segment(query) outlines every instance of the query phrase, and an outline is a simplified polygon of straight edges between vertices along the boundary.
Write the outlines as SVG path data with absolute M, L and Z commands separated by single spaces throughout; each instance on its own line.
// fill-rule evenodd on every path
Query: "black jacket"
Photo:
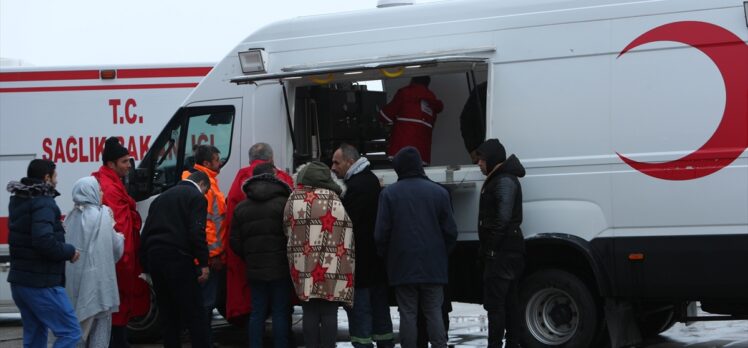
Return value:
M 520 228 L 522 221 L 522 192 L 518 177 L 524 176 L 524 169 L 518 159 L 513 155 L 506 160 L 502 166 L 488 176 L 481 190 L 479 210 L 479 238 L 483 252 L 502 252 L 507 251 L 524 253 L 524 244 Z
M 250 178 L 244 183 L 242 188 L 248 198 L 238 204 L 233 213 L 230 237 L 230 248 L 246 262 L 246 269 L 247 279 L 251 281 L 271 281 L 285 278 L 290 279 L 286 248 L 287 244 L 283 223 L 283 215 L 286 203 L 292 191 L 290 187 L 271 174 L 264 174 Z
M 524 239 L 520 227 L 522 220 L 522 191 L 518 178 L 525 176 L 525 170 L 516 156 L 512 155 L 498 168 L 493 170 L 487 177 L 481 190 L 480 197 L 478 227 L 482 256 L 497 260 L 503 264 L 500 268 L 507 268 L 507 263 L 515 263 L 514 258 L 521 257 L 525 251 Z M 509 265 L 508 269 L 504 269 L 502 274 L 497 275 L 505 278 L 513 278 L 515 274 L 519 272 L 519 268 Z M 494 168 L 497 162 L 487 159 L 488 168 Z M 485 154 L 492 154 L 491 150 L 483 149 L 484 143 L 479 151 Z M 486 266 L 490 266 L 489 261 Z
M 448 191 L 443 187 L 427 178 L 423 169 L 420 156 L 414 147 L 405 147 L 393 158 L 393 166 L 398 175 L 398 182 L 387 187 L 381 192 L 375 229 L 375 237 L 378 254 L 386 260 L 389 286 L 413 284 L 446 284 L 448 280 L 448 254 L 456 246 L 457 232 Z
M 61 220 L 61 212 L 54 199 L 60 194 L 51 186 L 35 179 L 24 178 L 19 182 L 10 182 L 7 190 L 12 193 L 9 204 L 9 219 L 8 223 L 9 231 L 10 270 L 7 281 L 10 283 L 22 286 L 39 288 L 61 286 L 65 286 L 65 262 L 73 257 L 76 247 L 65 243 L 65 233 Z
M 197 259 L 200 267 L 208 267 L 208 251 L 205 232 L 206 222 L 207 200 L 194 183 L 184 180 L 163 193 L 151 203 L 146 221 L 141 236 L 141 244 L 140 253 L 141 263 L 144 268 L 148 267 L 147 257 L 150 250 L 162 248 L 176 249 L 181 253 L 192 258 Z
M 356 252 L 355 287 L 370 287 L 376 285 L 387 285 L 387 278 L 383 260 L 377 255 L 374 237 L 374 232 L 381 187 L 378 179 L 368 167 L 358 173 L 353 175 L 345 182 L 347 189 L 341 201 L 353 224 L 353 230 Z

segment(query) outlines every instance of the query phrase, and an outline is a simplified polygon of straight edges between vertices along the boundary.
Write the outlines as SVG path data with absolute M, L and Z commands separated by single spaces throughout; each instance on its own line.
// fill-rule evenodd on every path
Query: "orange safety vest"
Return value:
M 224 194 L 220 191 L 216 177 L 218 173 L 198 164 L 194 164 L 194 170 L 202 171 L 209 176 L 211 185 L 205 195 L 208 205 L 206 224 L 206 240 L 210 257 L 222 255 L 224 251 L 224 244 L 227 226 L 223 223 L 226 212 L 226 202 Z M 185 170 L 182 175 L 183 180 L 190 176 L 191 170 Z

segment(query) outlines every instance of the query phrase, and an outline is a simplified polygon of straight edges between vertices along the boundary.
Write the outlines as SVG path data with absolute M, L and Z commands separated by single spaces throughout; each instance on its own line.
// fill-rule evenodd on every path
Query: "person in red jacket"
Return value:
M 128 195 L 122 180 L 128 173 L 131 167 L 129 151 L 121 145 L 117 137 L 110 137 L 106 141 L 103 153 L 103 164 L 98 171 L 91 174 L 98 180 L 103 194 L 103 204 L 109 207 L 113 211 L 115 222 L 115 230 L 125 236 L 123 257 L 116 263 L 116 271 L 120 302 L 119 311 L 112 314 L 112 329 L 110 343 L 110 347 L 128 347 L 126 332 L 126 326 L 130 318 L 145 315 L 148 311 L 150 304 L 150 292 L 148 286 L 139 276 L 142 272 L 137 253 L 140 247 L 140 238 L 141 218 L 136 209 L 135 201 Z
M 248 314 L 251 310 L 250 292 L 246 276 L 246 269 L 244 261 L 228 247 L 227 256 L 227 288 L 226 311 L 229 319 L 236 318 Z M 239 170 L 232 184 L 227 197 L 227 203 L 225 225 L 230 227 L 234 210 L 239 203 L 247 197 L 242 190 L 243 183 L 251 177 L 255 167 L 260 164 L 265 163 L 273 163 L 273 151 L 270 145 L 266 143 L 257 143 L 252 146 L 249 151 L 250 165 Z M 278 179 L 293 187 L 293 180 L 290 175 L 276 167 L 275 175 Z M 226 238 L 230 239 L 230 228 L 226 233 Z
M 437 114 L 443 110 L 443 104 L 428 88 L 430 81 L 430 76 L 418 76 L 412 78 L 409 85 L 399 89 L 392 100 L 380 110 L 379 119 L 392 127 L 387 154 L 391 159 L 401 149 L 407 146 L 413 146 L 417 148 L 425 164 L 429 164 L 431 160 L 432 129 L 436 121 Z

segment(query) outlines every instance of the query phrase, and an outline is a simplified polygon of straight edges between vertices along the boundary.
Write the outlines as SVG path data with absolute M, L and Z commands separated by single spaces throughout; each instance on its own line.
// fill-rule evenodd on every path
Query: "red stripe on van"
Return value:
M 24 72 L 6 72 L 0 73 L 0 82 L 38 81 L 51 80 L 76 80 L 95 79 L 99 79 L 99 70 L 72 70 L 70 71 L 46 71 Z
M 144 78 L 167 77 L 182 77 L 205 76 L 212 70 L 212 67 L 190 67 L 186 68 L 173 68 L 151 69 L 117 69 L 117 78 Z
M 29 87 L 7 88 L 0 88 L 0 93 L 15 93 L 38 92 L 72 91 L 106 90 L 138 89 L 151 89 L 174 88 L 195 88 L 199 83 L 175 83 L 173 84 L 148 84 L 126 85 L 89 86 L 61 86 L 39 87 Z
M 8 244 L 9 229 L 8 224 L 8 217 L 0 217 L 0 244 Z
M 0 73 L 0 82 L 46 81 L 57 80 L 100 80 L 100 70 L 71 70 L 67 71 L 44 71 L 22 72 L 4 72 Z M 167 77 L 199 77 L 207 75 L 213 67 L 180 67 L 178 68 L 159 68 L 127 69 L 117 69 L 117 78 L 144 78 Z

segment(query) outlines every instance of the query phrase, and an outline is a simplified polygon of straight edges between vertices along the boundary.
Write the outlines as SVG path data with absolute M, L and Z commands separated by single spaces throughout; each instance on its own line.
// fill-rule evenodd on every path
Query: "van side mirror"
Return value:
M 131 169 L 128 174 L 126 182 L 126 187 L 129 195 L 137 201 L 139 201 L 149 196 L 151 186 L 150 169 L 148 168 L 135 168 L 134 161 L 131 157 Z
M 216 126 L 217 125 L 222 125 L 231 124 L 233 120 L 233 111 L 232 113 L 226 112 L 221 112 L 219 113 L 214 113 L 209 116 L 206 122 L 210 125 Z

